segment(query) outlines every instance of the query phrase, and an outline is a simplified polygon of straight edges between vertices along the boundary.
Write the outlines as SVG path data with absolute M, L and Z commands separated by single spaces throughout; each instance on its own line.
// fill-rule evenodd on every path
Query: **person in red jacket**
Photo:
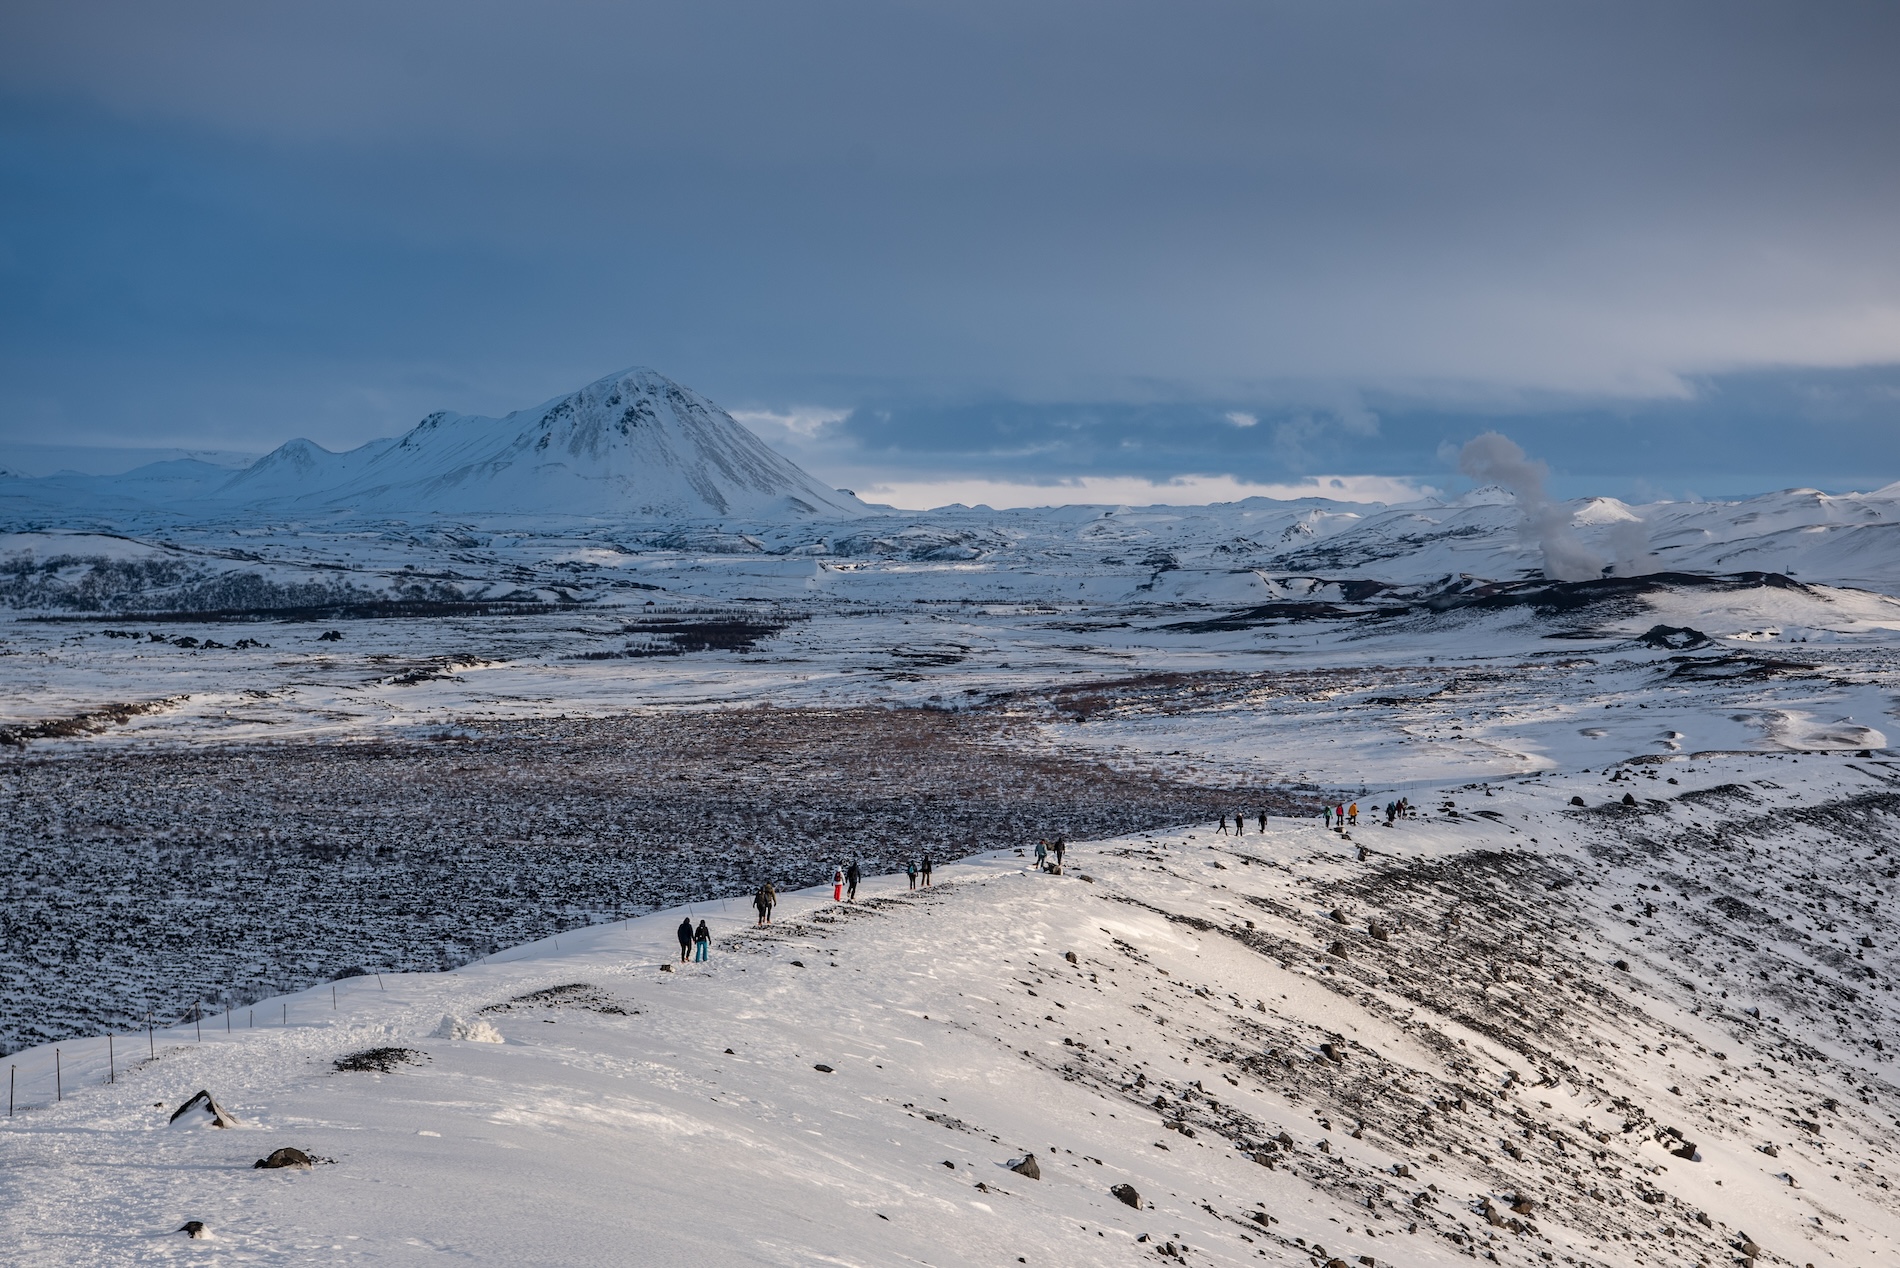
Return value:
M 834 874 L 834 902 L 842 902 L 845 879 L 843 868 L 838 868 Z

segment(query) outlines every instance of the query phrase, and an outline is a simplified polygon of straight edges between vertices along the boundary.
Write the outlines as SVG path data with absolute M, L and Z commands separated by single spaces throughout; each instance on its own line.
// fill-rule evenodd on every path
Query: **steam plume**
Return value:
M 1604 564 L 1574 536 L 1568 509 L 1548 496 L 1543 485 L 1549 469 L 1541 462 L 1531 461 L 1519 445 L 1497 432 L 1487 432 L 1470 440 L 1460 452 L 1460 471 L 1477 480 L 1500 485 L 1513 493 L 1522 518 L 1521 529 L 1527 539 L 1534 541 L 1543 553 L 1545 575 L 1553 580 L 1578 581 L 1600 577 Z

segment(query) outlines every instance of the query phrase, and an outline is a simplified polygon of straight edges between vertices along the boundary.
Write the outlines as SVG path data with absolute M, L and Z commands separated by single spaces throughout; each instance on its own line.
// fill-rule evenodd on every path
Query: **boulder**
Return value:
M 1138 1192 L 1133 1186 L 1124 1183 L 1113 1186 L 1110 1191 L 1111 1195 L 1126 1205 L 1139 1210 L 1143 1202 Z
M 174 1125 L 185 1126 L 208 1126 L 220 1128 L 236 1127 L 240 1123 L 220 1106 L 207 1090 L 200 1090 L 171 1114 L 169 1122 Z
M 210 1237 L 209 1231 L 203 1222 L 198 1220 L 189 1220 L 176 1231 L 186 1233 L 189 1238 L 198 1239 Z
M 1637 799 L 1630 792 L 1626 792 L 1623 797 L 1621 804 L 1628 806 L 1634 806 L 1638 805 Z
M 1009 1170 L 1033 1180 L 1041 1180 L 1041 1173 L 1035 1155 L 1031 1153 L 1008 1164 Z
M 1570 800 L 1569 804 L 1573 806 L 1581 807 L 1586 804 L 1583 798 L 1579 795 L 1574 795 Z
M 283 1147 L 274 1151 L 266 1158 L 256 1161 L 253 1165 L 253 1169 L 278 1169 L 290 1167 L 311 1167 L 313 1162 L 309 1155 L 293 1147 Z

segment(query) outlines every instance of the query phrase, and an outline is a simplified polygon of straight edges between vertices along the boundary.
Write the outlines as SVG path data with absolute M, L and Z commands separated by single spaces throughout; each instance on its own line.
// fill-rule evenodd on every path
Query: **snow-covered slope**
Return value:
M 1420 792 L 1421 817 L 1339 834 L 1286 818 L 1236 838 L 1204 826 L 1072 848 L 1066 876 L 1041 875 L 1010 850 L 939 869 L 936 888 L 912 892 L 902 877 L 874 879 L 853 905 L 810 891 L 786 897 L 773 928 L 758 931 L 741 898 L 570 932 L 446 973 L 355 977 L 157 1033 L 74 1040 L 16 1055 L 21 1113 L 0 1125 L 0 1244 L 15 1265 L 330 1263 L 996 1265 L 1525 1265 L 1892 1264 L 1899 1249 L 1895 1202 L 1891 870 L 1871 883 L 1846 842 L 1816 839 L 1805 822 L 1851 815 L 1889 852 L 1896 804 L 1890 768 L 1834 759 L 1727 758 L 1640 768 Z M 671 965 L 680 916 L 707 919 L 717 940 L 709 963 Z M 239 1125 L 167 1116 L 205 1088 Z M 317 1164 L 273 1172 L 251 1165 L 286 1146 Z
M 793 515 L 847 518 L 865 510 L 855 497 L 824 487 L 705 398 L 651 370 L 635 369 L 607 377 L 531 409 L 491 418 L 437 412 L 398 439 L 334 456 L 303 440 L 284 445 L 221 490 L 220 499 L 269 508 L 371 512 L 382 514 L 519 515 L 700 519 L 770 519 Z

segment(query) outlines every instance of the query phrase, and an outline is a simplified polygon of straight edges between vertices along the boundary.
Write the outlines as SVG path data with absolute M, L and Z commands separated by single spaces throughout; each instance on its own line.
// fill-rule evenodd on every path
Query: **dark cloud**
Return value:
M 1814 399 L 1778 422 L 1743 401 L 1730 421 L 1698 413 L 1749 367 L 1839 367 L 1900 361 L 1900 255 L 1892 245 L 1900 82 L 1888 66 L 1900 15 L 1890 4 L 995 4 L 228 3 L 14 5 L 0 26 L 0 436 L 58 427 L 89 438 L 173 444 L 266 444 L 299 432 L 336 445 L 390 432 L 432 408 L 511 409 L 630 363 L 653 364 L 736 406 L 858 408 L 839 441 L 895 462 L 912 453 L 1172 471 L 1390 470 L 1500 414 L 1609 428 L 1669 402 L 1772 450 L 1775 428 L 1828 412 Z M 1657 478 L 1682 479 L 1734 454 L 1663 444 Z M 1837 412 L 1891 420 L 1851 390 Z

